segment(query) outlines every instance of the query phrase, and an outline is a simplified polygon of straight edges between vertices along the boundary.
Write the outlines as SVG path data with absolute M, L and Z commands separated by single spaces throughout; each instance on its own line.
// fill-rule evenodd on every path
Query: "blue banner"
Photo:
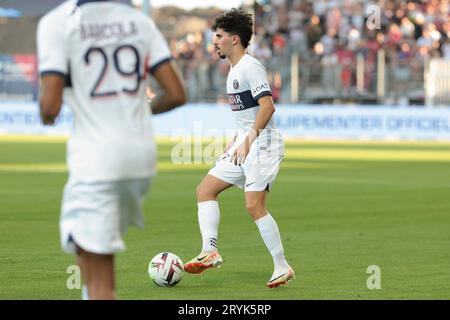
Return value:
M 278 105 L 274 117 L 275 125 L 285 137 L 310 139 L 391 140 L 437 140 L 450 141 L 450 108 L 415 108 L 411 107 L 363 106 L 352 106 Z M 153 122 L 156 134 L 160 136 L 172 137 L 189 136 L 193 135 L 207 137 L 222 135 L 232 136 L 235 131 L 233 113 L 228 105 L 206 104 L 189 104 L 164 114 L 153 116 Z M 72 123 L 72 116 L 69 108 L 64 106 L 56 124 L 52 126 L 43 126 L 40 121 L 37 103 L 0 103 L 0 134 L 24 134 L 69 135 Z

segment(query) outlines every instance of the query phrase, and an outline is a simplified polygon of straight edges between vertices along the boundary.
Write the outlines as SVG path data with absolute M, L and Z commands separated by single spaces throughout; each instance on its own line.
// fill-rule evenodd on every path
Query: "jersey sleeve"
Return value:
M 259 98 L 268 95 L 272 95 L 270 87 L 267 80 L 267 75 L 264 67 L 260 64 L 251 64 L 251 70 L 247 70 L 246 75 L 249 85 L 250 89 L 253 99 L 257 102 Z
M 151 34 L 150 47 L 150 51 L 149 72 L 154 73 L 157 68 L 164 63 L 169 62 L 172 58 L 169 47 L 167 42 L 158 28 L 155 23 L 151 19 L 150 22 Z
M 68 59 L 65 35 L 63 31 L 64 29 L 55 16 L 44 16 L 39 22 L 37 30 L 37 47 L 39 71 L 40 75 L 51 73 L 61 74 L 63 76 L 67 75 L 68 71 Z

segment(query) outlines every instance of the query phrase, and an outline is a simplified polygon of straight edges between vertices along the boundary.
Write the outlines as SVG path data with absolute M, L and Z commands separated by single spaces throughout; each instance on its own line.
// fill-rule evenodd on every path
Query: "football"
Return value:
M 148 266 L 148 273 L 153 282 L 157 285 L 161 287 L 170 287 L 174 286 L 181 281 L 184 272 L 183 268 L 184 266 L 182 260 L 178 256 L 173 253 L 169 252 L 161 252 L 154 256 L 151 260 Z

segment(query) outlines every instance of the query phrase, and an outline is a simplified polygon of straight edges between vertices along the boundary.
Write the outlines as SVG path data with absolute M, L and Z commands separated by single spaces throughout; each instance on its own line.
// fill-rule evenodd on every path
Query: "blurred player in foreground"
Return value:
M 151 114 L 165 112 L 185 103 L 185 93 L 181 82 L 170 61 L 171 57 L 167 43 L 152 20 L 134 8 L 110 1 L 71 1 L 65 2 L 47 14 L 40 20 L 37 33 L 37 41 L 41 82 L 40 101 L 41 118 L 46 125 L 53 124 L 61 108 L 63 97 L 73 113 L 74 123 L 67 149 L 67 158 L 69 177 L 64 191 L 60 221 L 61 245 L 66 252 L 75 253 L 84 279 L 83 299 L 115 299 L 114 253 L 126 249 L 122 236 L 130 225 L 143 226 L 141 207 L 152 177 L 156 172 L 156 145 L 153 134 Z M 154 99 L 149 107 L 146 92 L 148 71 L 152 74 L 164 93 Z

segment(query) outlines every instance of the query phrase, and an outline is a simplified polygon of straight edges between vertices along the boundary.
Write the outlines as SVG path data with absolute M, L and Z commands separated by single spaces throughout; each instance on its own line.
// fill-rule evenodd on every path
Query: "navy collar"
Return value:
M 109 0 L 78 0 L 77 5 L 78 6 L 80 6 L 87 3 L 96 2 L 104 2 Z

